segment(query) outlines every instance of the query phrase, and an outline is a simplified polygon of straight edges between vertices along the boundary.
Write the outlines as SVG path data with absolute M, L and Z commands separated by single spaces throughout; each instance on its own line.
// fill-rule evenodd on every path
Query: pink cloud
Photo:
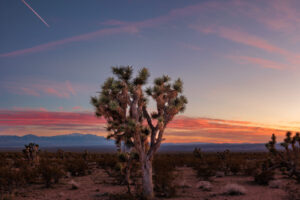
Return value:
M 82 110 L 84 109 L 80 106 L 76 106 L 71 109 L 73 110 Z
M 261 37 L 256 36 L 237 29 L 229 28 L 221 26 L 213 26 L 205 27 L 198 25 L 190 25 L 190 29 L 191 28 L 202 33 L 209 34 L 214 34 L 222 38 L 241 44 L 248 46 L 257 48 L 269 53 L 276 54 L 282 56 L 288 64 L 279 63 L 265 59 L 261 58 L 257 58 L 246 56 L 238 56 L 239 60 L 243 60 L 252 63 L 254 63 L 266 68 L 283 69 L 287 69 L 288 68 L 292 69 L 297 67 L 300 63 L 300 54 L 295 53 L 282 48 L 269 42 Z
M 33 89 L 21 87 L 20 89 L 21 93 L 23 93 L 27 95 L 36 96 L 36 97 L 40 96 L 40 94 L 34 90 Z
M 70 91 L 72 95 L 76 95 L 76 93 L 73 87 L 70 82 L 71 81 L 66 81 L 66 86 L 69 91 Z
M 84 34 L 71 37 L 60 40 L 55 41 L 39 45 L 24 49 L 14 51 L 6 53 L 0 54 L 0 57 L 8 57 L 21 55 L 29 53 L 34 53 L 47 50 L 55 47 L 70 43 L 88 40 L 95 38 L 104 36 L 109 35 L 123 33 L 135 33 L 139 31 L 135 27 L 131 26 L 127 26 L 125 27 L 110 28 L 102 29 L 89 33 Z
M 263 68 L 276 69 L 284 69 L 289 68 L 286 65 L 282 64 L 269 60 L 261 58 L 246 56 L 229 56 L 229 58 L 231 58 L 236 61 L 241 63 L 242 64 L 254 64 L 258 66 Z
M 206 34 L 215 34 L 223 38 L 230 40 L 234 42 L 239 43 L 261 49 L 271 53 L 277 53 L 283 55 L 287 55 L 290 53 L 289 52 L 277 46 L 270 43 L 264 39 L 250 34 L 242 31 L 237 30 L 230 28 L 219 26 L 218 28 L 217 26 L 213 27 L 205 27 L 194 25 L 190 25 L 190 28 L 194 29 L 200 32 L 202 32 Z
M 68 93 L 56 90 L 56 89 L 49 87 L 47 88 L 45 88 L 43 89 L 44 93 L 54 96 L 62 98 L 68 98 L 70 97 Z
M 41 111 L 45 112 L 48 111 L 46 108 L 42 107 L 37 108 L 27 107 L 20 107 L 14 106 L 13 109 L 15 111 Z
M 299 26 L 300 18 L 300 14 L 297 8 L 297 1 L 289 0 L 285 1 L 279 0 L 266 1 L 262 4 L 256 4 L 250 1 L 234 0 L 236 1 L 232 1 L 232 5 L 237 9 L 234 10 L 240 14 L 245 15 L 252 18 L 261 23 L 267 27 L 272 30 L 278 31 L 293 35 L 294 34 L 298 35 L 298 31 L 300 31 L 300 24 Z

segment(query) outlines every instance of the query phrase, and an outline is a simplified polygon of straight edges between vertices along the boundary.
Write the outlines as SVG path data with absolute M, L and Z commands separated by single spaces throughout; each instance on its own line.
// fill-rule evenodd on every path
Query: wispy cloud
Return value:
M 70 82 L 70 81 L 61 82 L 53 81 L 40 80 L 36 81 L 1 81 L 1 86 L 9 92 L 16 94 L 23 95 L 35 96 L 38 97 L 44 95 L 53 96 L 61 98 L 68 98 L 77 94 L 76 91 Z
M 108 28 L 88 33 L 67 38 L 39 45 L 24 49 L 14 51 L 6 53 L 0 54 L 0 57 L 9 57 L 21 55 L 29 53 L 34 53 L 47 50 L 55 47 L 70 43 L 88 40 L 95 38 L 114 34 L 125 33 L 135 33 L 139 31 L 134 27 L 130 26 L 125 26 L 127 27 Z
M 279 70 L 288 68 L 289 67 L 284 64 L 283 64 L 269 60 L 261 58 L 246 56 L 228 56 L 228 57 L 237 62 L 243 64 L 253 64 L 260 67 L 264 68 L 275 69 Z
M 298 2 L 293 0 L 288 0 L 284 1 L 278 0 L 266 1 L 258 3 L 254 3 L 250 1 L 234 0 L 231 5 L 236 9 L 234 9 L 236 13 L 250 17 L 254 19 L 258 22 L 264 25 L 271 30 L 286 33 L 290 35 L 295 35 L 299 40 L 300 23 L 299 25 L 300 19 L 300 14 L 297 8 Z
M 221 37 L 231 41 L 249 46 L 251 46 L 272 53 L 277 53 L 282 55 L 286 55 L 290 53 L 289 52 L 277 46 L 270 43 L 264 39 L 250 34 L 248 33 L 230 28 L 220 26 L 204 27 L 196 25 L 190 25 L 190 28 L 194 29 L 200 32 L 207 34 L 215 34 Z
M 141 29 L 146 28 L 155 27 L 166 23 L 179 17 L 190 16 L 199 13 L 199 11 L 209 7 L 215 7 L 217 3 L 213 2 L 206 3 L 201 3 L 189 6 L 183 7 L 185 8 L 174 9 L 169 12 L 165 15 L 148 19 L 141 21 L 130 22 L 115 20 L 110 20 L 101 23 L 102 25 L 115 26 L 111 28 L 106 28 L 100 29 L 96 31 L 75 36 L 69 37 L 59 40 L 39 45 L 24 49 L 14 51 L 6 53 L 0 54 L 0 57 L 8 57 L 17 56 L 30 53 L 34 53 L 44 51 L 52 48 L 70 43 L 88 40 L 108 35 L 124 33 L 134 34 L 139 32 Z
M 288 64 L 279 63 L 277 62 L 262 58 L 257 58 L 249 56 L 235 56 L 242 60 L 246 61 L 249 63 L 257 64 L 262 67 L 268 68 L 279 69 L 292 69 L 296 67 L 300 64 L 300 55 L 291 51 L 285 49 L 273 44 L 262 38 L 237 29 L 220 26 L 212 26 L 208 27 L 197 25 L 190 25 L 190 28 L 202 33 L 207 34 L 213 34 L 236 43 L 241 44 L 259 49 L 271 54 L 275 54 L 281 56 Z

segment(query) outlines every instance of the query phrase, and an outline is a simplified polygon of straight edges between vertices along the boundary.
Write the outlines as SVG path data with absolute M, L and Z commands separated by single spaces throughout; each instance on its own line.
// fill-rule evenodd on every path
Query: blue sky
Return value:
M 299 1 L 248 1 L 238 0 L 220 1 L 216 0 L 204 1 L 179 1 L 174 0 L 158 1 L 125 1 L 91 0 L 87 1 L 71 0 L 25 0 L 51 27 L 48 27 L 20 0 L 2 0 L 0 4 L 0 109 L 17 112 L 21 110 L 36 110 L 52 112 L 93 112 L 89 102 L 90 95 L 94 95 L 106 78 L 111 75 L 110 67 L 117 65 L 131 65 L 137 70 L 142 67 L 148 67 L 151 73 L 151 79 L 166 73 L 174 78 L 181 77 L 184 82 L 185 93 L 189 101 L 184 117 L 222 119 L 254 122 L 266 126 L 286 126 L 293 130 L 298 130 L 298 120 L 300 116 L 299 73 L 300 55 L 299 34 L 300 26 Z

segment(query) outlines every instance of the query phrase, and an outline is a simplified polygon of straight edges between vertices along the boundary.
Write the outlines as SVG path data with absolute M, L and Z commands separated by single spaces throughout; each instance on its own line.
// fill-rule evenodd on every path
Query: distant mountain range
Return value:
M 107 140 L 106 137 L 89 134 L 72 133 L 74 134 L 51 136 L 40 136 L 32 135 L 16 136 L 12 136 L 4 135 L 0 136 L 0 151 L 11 150 L 19 150 L 23 148 L 25 144 L 32 142 L 39 144 L 40 149 L 47 149 L 54 150 L 59 148 L 69 150 L 80 151 L 86 149 L 99 152 L 104 151 L 114 151 L 115 149 L 114 140 Z M 227 149 L 231 151 L 266 151 L 265 145 L 260 143 L 255 144 L 241 143 L 237 144 L 225 143 L 221 144 L 211 143 L 162 143 L 160 150 L 162 152 L 192 152 L 195 147 L 200 147 L 204 151 L 223 151 Z
M 90 134 L 84 134 L 74 133 L 72 134 L 65 135 L 49 136 L 38 136 L 30 134 L 31 135 L 17 136 L 10 136 L 6 135 L 0 136 L 0 147 L 19 147 L 29 143 L 32 142 L 39 144 L 40 147 L 54 147 L 75 146 L 111 146 L 115 145 L 113 140 L 108 140 L 104 137 Z

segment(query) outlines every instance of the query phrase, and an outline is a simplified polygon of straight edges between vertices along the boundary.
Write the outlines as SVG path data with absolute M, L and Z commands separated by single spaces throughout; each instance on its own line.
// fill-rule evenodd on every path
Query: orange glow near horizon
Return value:
M 178 116 L 167 126 L 164 142 L 173 143 L 203 142 L 206 143 L 263 143 L 268 141 L 273 132 L 277 135 L 279 140 L 282 139 L 286 131 L 296 131 L 300 128 L 293 126 L 275 126 L 260 124 L 252 122 L 205 118 L 195 118 L 183 116 Z M 97 118 L 90 112 L 56 112 L 32 110 L 19 111 L 1 110 L 0 113 L 0 135 L 19 135 L 34 134 L 40 136 L 50 136 L 74 133 L 93 134 L 100 136 L 106 136 L 107 134 L 105 127 L 105 120 L 101 118 Z

